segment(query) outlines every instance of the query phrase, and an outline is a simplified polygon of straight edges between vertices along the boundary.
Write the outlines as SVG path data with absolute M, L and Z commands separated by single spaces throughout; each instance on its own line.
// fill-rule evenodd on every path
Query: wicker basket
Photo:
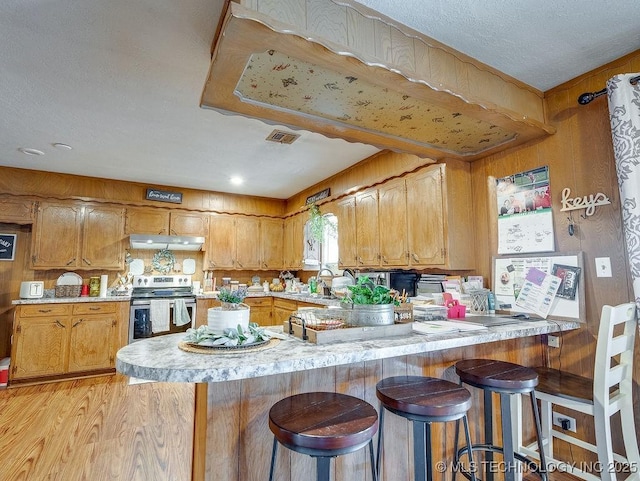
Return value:
M 55 288 L 55 298 L 72 297 L 80 297 L 82 285 L 57 285 Z
M 413 305 L 409 303 L 403 303 L 398 306 L 394 306 L 394 311 L 395 323 L 409 323 L 414 321 Z
M 341 329 L 345 327 L 348 319 L 348 313 L 346 313 L 341 309 L 319 309 L 308 309 L 299 310 L 291 316 L 291 321 L 297 324 L 304 325 L 309 328 L 316 330 L 324 330 Z

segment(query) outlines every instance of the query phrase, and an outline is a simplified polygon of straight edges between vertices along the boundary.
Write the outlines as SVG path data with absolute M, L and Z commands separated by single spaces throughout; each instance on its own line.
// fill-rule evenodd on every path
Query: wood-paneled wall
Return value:
M 497 212 L 495 196 L 495 179 L 540 166 L 549 166 L 550 186 L 553 208 L 556 252 L 583 251 L 585 264 L 581 282 L 585 283 L 586 311 L 584 315 L 585 329 L 563 334 L 562 349 L 550 351 L 550 365 L 589 377 L 593 375 L 596 336 L 598 331 L 600 313 L 603 305 L 614 305 L 633 300 L 632 287 L 621 222 L 621 210 L 609 121 L 607 99 L 602 97 L 585 106 L 578 105 L 577 98 L 581 93 L 597 91 L 604 87 L 607 79 L 616 74 L 640 71 L 640 50 L 635 53 L 553 89 L 546 93 L 547 122 L 557 129 L 556 134 L 544 140 L 482 159 L 472 164 L 472 187 L 474 200 L 476 246 L 490 246 L 476 251 L 478 273 L 490 278 L 492 257 L 497 254 Z M 569 186 L 573 197 L 602 192 L 610 198 L 611 205 L 598 207 L 594 215 L 586 218 L 579 216 L 584 211 L 574 211 L 571 216 L 576 227 L 573 237 L 568 233 L 569 213 L 561 212 L 561 191 Z M 610 257 L 613 274 L 613 278 L 600 278 L 595 275 L 595 257 Z M 585 425 L 590 426 L 588 420 L 578 418 L 579 431 L 586 435 Z M 636 368 L 635 377 L 636 405 L 639 398 L 637 384 L 640 380 L 640 372 Z M 640 366 L 640 349 L 636 348 L 636 361 Z

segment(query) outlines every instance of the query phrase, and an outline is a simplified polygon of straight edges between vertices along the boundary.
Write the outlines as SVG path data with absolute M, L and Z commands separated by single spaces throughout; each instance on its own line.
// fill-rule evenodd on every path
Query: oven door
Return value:
M 155 330 L 152 317 L 152 307 L 150 299 L 135 299 L 131 300 L 129 334 L 129 343 L 148 338 L 157 336 L 184 332 L 189 328 L 195 326 L 196 310 L 196 302 L 194 298 L 185 299 L 185 305 L 191 322 L 178 326 L 175 324 L 174 308 L 175 300 L 171 299 L 166 299 L 168 302 L 168 327 L 165 322 L 163 327 Z

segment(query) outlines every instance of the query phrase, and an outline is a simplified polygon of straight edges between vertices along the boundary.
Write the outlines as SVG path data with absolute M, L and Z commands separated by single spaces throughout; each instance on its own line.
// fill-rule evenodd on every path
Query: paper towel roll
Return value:
M 107 296 L 108 276 L 109 275 L 101 275 L 100 282 L 100 286 L 99 297 L 105 297 Z

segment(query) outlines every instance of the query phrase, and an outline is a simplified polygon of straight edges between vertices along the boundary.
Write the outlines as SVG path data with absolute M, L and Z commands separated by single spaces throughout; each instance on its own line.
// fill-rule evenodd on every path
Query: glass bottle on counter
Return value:
M 308 282 L 309 288 L 309 293 L 312 294 L 317 292 L 317 281 L 315 277 L 310 277 Z

